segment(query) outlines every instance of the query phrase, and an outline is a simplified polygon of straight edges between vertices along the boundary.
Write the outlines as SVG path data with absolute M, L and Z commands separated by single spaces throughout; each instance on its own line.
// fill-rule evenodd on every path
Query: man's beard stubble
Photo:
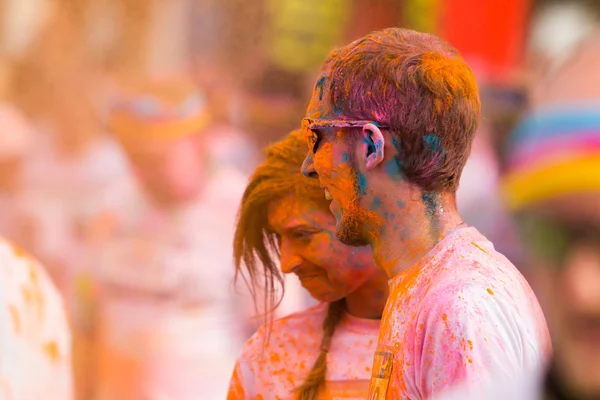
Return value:
M 340 212 L 340 216 L 336 228 L 336 238 L 345 245 L 358 247 L 370 245 L 370 243 L 364 231 L 367 225 L 367 217 L 366 210 L 362 209 L 359 204 L 359 195 L 360 191 L 358 175 L 355 171 L 357 170 L 356 160 L 350 156 L 349 163 L 352 170 L 353 188 L 352 198 L 344 206 Z

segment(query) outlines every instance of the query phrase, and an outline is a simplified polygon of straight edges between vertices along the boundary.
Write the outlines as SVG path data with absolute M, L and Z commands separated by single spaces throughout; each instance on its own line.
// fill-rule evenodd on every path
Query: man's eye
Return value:
M 321 139 L 319 134 L 315 132 L 313 132 L 313 134 L 311 138 L 312 148 L 312 152 L 314 153 L 317 151 L 319 143 L 320 143 Z

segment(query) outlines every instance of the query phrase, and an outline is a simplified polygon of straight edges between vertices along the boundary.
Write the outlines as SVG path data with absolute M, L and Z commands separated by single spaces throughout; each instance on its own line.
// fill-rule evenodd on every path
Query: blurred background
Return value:
M 497 193 L 497 178 L 503 164 L 503 142 L 518 117 L 526 110 L 531 89 L 545 74 L 557 67 L 573 46 L 596 26 L 599 1 L 511 0 L 127 0 L 0 0 L 0 233 L 41 259 L 65 299 L 73 332 L 77 399 L 130 399 L 125 387 L 143 376 L 135 361 L 152 346 L 157 366 L 166 370 L 193 351 L 198 331 L 213 337 L 205 340 L 215 349 L 215 360 L 202 362 L 214 371 L 222 358 L 224 372 L 257 325 L 251 297 L 243 285 L 232 289 L 231 244 L 236 211 L 247 177 L 261 159 L 261 149 L 299 126 L 320 65 L 330 50 L 380 28 L 396 26 L 437 34 L 457 48 L 473 68 L 480 84 L 484 117 L 457 195 L 463 217 L 487 237 L 518 266 L 521 257 Z M 156 145 L 154 135 L 175 136 L 180 128 L 176 115 L 196 118 L 192 127 L 202 133 L 192 155 L 179 145 Z M 307 306 L 311 301 L 293 279 L 287 284 L 281 315 Z M 186 319 L 197 305 L 212 310 L 199 326 Z M 198 181 L 209 194 L 191 208 L 183 200 L 197 192 Z M 174 123 L 164 132 L 153 133 L 152 122 L 166 119 Z M 225 386 L 230 373 L 216 374 L 210 384 Z M 152 291 L 152 304 L 139 300 L 135 293 Z M 180 288 L 180 280 L 199 283 L 194 287 Z M 184 298 L 175 300 L 170 297 L 173 288 Z M 152 99 L 169 99 L 159 107 Z M 142 200 L 141 191 L 157 201 Z M 130 116 L 146 115 L 146 122 Z

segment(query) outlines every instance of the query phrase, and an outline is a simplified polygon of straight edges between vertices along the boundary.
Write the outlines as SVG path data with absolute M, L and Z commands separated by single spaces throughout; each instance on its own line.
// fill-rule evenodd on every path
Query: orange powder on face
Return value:
M 360 199 L 357 174 L 348 162 L 342 161 L 333 167 L 329 179 L 325 179 L 323 182 L 332 192 L 342 210 L 343 214 L 341 218 L 344 234 L 354 239 L 353 242 L 364 241 L 365 229 L 368 229 L 368 235 L 371 241 L 379 240 L 381 232 L 382 222 L 381 218 L 376 212 L 366 209 L 360 205 Z M 361 190 L 367 190 L 368 184 L 365 177 L 364 188 Z

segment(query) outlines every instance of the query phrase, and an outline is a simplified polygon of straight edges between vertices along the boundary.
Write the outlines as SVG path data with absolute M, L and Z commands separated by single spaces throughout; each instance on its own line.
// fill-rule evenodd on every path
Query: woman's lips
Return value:
M 311 281 L 317 278 L 320 278 L 326 275 L 324 272 L 309 272 L 311 273 L 297 274 L 300 281 L 303 283 Z

